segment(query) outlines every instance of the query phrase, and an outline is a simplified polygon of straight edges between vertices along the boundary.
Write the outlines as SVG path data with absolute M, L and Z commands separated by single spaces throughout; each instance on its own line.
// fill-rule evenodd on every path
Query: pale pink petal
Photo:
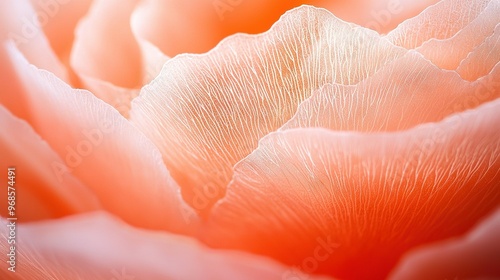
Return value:
M 474 80 L 478 78 L 488 74 L 500 61 L 500 24 L 498 24 L 495 29 L 494 34 L 487 38 L 484 43 L 479 46 L 464 59 L 461 63 L 457 70 L 457 71 L 464 79 L 469 80 Z
M 131 122 L 153 140 L 163 154 L 164 161 L 175 179 L 181 186 L 188 203 L 200 210 L 206 210 L 212 202 L 224 195 L 224 190 L 232 175 L 232 166 L 256 148 L 260 138 L 283 125 L 295 112 L 299 103 L 320 86 L 329 82 L 354 84 L 374 73 L 388 62 L 404 54 L 406 50 L 394 46 L 374 32 L 339 20 L 326 10 L 305 6 L 287 13 L 269 32 L 256 36 L 238 35 L 223 41 L 217 48 L 205 55 L 182 55 L 169 60 L 165 65 L 159 77 L 142 89 L 140 96 L 133 101 L 130 116 Z
M 464 81 L 455 71 L 443 71 L 435 66 L 416 52 L 411 51 L 406 55 L 396 60 L 387 65 L 375 74 L 354 86 L 336 85 L 327 85 L 316 92 L 299 106 L 296 115 L 281 129 L 287 129 L 299 127 L 322 127 L 334 130 L 350 130 L 370 132 L 404 130 L 423 123 L 440 121 L 451 114 L 474 108 L 484 103 L 500 97 L 500 85 L 496 81 L 500 81 L 500 64 L 488 75 L 475 82 Z
M 479 0 L 475 1 L 465 0 L 443 0 L 429 7 L 416 17 L 409 19 L 402 23 L 385 37 L 395 44 L 410 49 L 417 48 L 425 42 L 432 39 L 448 39 L 461 30 L 477 17 L 486 7 L 491 0 Z
M 0 1 L 0 40 L 11 39 L 23 54 L 30 62 L 38 67 L 48 70 L 55 74 L 61 79 L 68 80 L 68 75 L 66 69 L 52 50 L 47 40 L 43 31 L 40 27 L 43 23 L 42 20 L 48 20 L 48 18 L 41 16 L 35 12 L 29 0 L 18 0 L 14 1 Z
M 475 19 L 452 37 L 448 39 L 441 40 L 437 39 L 432 39 L 426 42 L 416 49 L 439 67 L 444 69 L 455 70 L 463 59 L 475 48 L 483 43 L 483 41 L 494 33 L 496 25 L 500 23 L 500 1 L 496 1 L 494 0 L 489 3 L 485 10 Z
M 393 133 L 367 134 L 351 132 L 338 132 L 317 128 L 287 130 L 270 134 L 261 140 L 259 148 L 246 158 L 237 164 L 235 174 L 224 199 L 217 204 L 209 218 L 208 232 L 201 237 L 211 246 L 243 250 L 272 257 L 290 265 L 299 265 L 303 270 L 329 274 L 344 279 L 383 279 L 406 250 L 419 245 L 464 233 L 482 217 L 500 204 L 500 130 L 496 129 L 500 121 L 500 99 L 470 111 L 452 116 L 439 123 L 426 124 L 410 130 Z M 320 251 L 315 262 L 307 259 L 316 249 Z
M 54 168 L 66 168 L 65 163 L 61 159 L 32 129 L 27 123 L 15 117 L 0 104 L 0 167 L 3 173 L 0 177 L 0 182 L 4 189 L 0 194 L 0 198 L 3 203 L 0 212 L 3 217 L 16 218 L 20 221 L 29 221 L 59 217 L 80 212 L 99 209 L 100 205 L 95 195 L 88 190 L 82 183 L 69 174 L 65 174 L 58 180 Z M 8 204 L 11 200 L 7 198 L 8 193 L 15 195 L 12 216 L 8 209 Z M 8 168 L 15 168 L 15 174 L 12 179 L 13 183 L 9 185 Z
M 500 211 L 497 210 L 468 233 L 465 237 L 436 244 L 428 245 L 409 253 L 403 260 L 391 276 L 391 279 L 403 279 L 407 280 L 416 279 L 496 279 L 500 278 L 500 268 L 498 264 L 500 263 Z
M 88 91 L 73 89 L 50 73 L 37 69 L 26 62 L 13 44 L 3 43 L 2 50 L 10 58 L 8 71 L 18 78 L 20 87 L 13 91 L 8 90 L 0 94 L 0 103 L 4 100 L 6 95 L 17 96 L 16 108 L 22 108 L 23 116 L 40 136 L 54 149 L 65 162 L 69 170 L 60 169 L 56 173 L 56 178 L 70 172 L 96 193 L 105 209 L 122 217 L 125 221 L 138 226 L 169 229 L 184 232 L 186 224 L 196 221 L 194 214 L 182 202 L 177 185 L 171 178 L 162 161 L 161 155 L 156 147 L 124 118 L 110 106 L 96 98 Z
M 131 227 L 113 217 L 103 213 L 70 217 L 56 221 L 23 225 L 18 225 L 17 263 L 15 273 L 2 269 L 0 273 L 6 275 L 4 279 L 19 280 L 44 279 L 65 280 L 69 279 L 102 280 L 118 279 L 127 280 L 141 279 L 154 280 L 177 279 L 260 279 L 264 280 L 285 279 L 291 269 L 269 259 L 240 252 L 214 250 L 206 247 L 191 239 L 163 232 L 152 232 Z M 2 241 L 0 247 L 3 252 L 10 252 L 5 241 L 8 229 L 3 219 L 1 229 Z M 325 277 L 315 277 L 310 279 L 328 279 Z

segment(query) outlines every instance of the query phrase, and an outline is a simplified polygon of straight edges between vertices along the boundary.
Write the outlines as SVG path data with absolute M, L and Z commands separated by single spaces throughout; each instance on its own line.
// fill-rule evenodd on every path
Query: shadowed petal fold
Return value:
M 17 47 L 30 62 L 38 67 L 50 71 L 63 80 L 68 80 L 68 74 L 65 67 L 58 59 L 51 47 L 41 27 L 44 24 L 38 20 L 43 19 L 48 20 L 48 17 L 44 18 L 38 17 L 29 0 L 18 0 L 14 1 L 0 1 L 0 41 L 11 40 L 15 43 Z
M 312 267 L 305 261 L 318 246 L 329 244 L 329 254 L 318 261 L 314 272 L 325 273 L 344 279 L 384 278 L 403 253 L 415 246 L 461 234 L 470 229 L 478 220 L 500 204 L 500 131 L 496 128 L 500 122 L 500 99 L 472 110 L 451 116 L 441 122 L 422 125 L 409 130 L 391 133 L 368 134 L 351 132 L 336 132 L 318 128 L 294 129 L 273 133 L 263 138 L 258 149 L 235 166 L 235 174 L 224 199 L 215 206 L 208 221 L 209 234 L 200 237 L 211 246 L 244 250 L 273 257 L 288 264 L 299 265 L 305 271 Z
M 449 240 L 435 244 L 426 245 L 407 254 L 391 275 L 391 279 L 402 279 L 406 280 L 419 279 L 450 279 L 454 278 L 465 279 L 498 279 L 500 276 L 500 268 L 497 263 L 500 263 L 500 241 L 498 237 L 500 234 L 500 210 L 497 210 L 473 229 L 463 238 Z
M 5 173 L 0 178 L 0 182 L 6 189 L 0 193 L 1 205 L 0 213 L 4 217 L 14 216 L 20 221 L 28 221 L 54 218 L 81 212 L 95 210 L 101 208 L 96 196 L 78 180 L 70 174 L 65 174 L 57 178 L 54 167 L 67 168 L 63 161 L 33 130 L 28 124 L 17 118 L 0 105 L 0 167 Z M 12 202 L 6 198 L 8 194 L 13 193 L 17 199 L 13 207 L 15 215 L 9 215 L 7 202 Z M 8 168 L 14 168 L 13 185 L 9 184 L 10 180 L 7 172 Z
M 96 98 L 89 91 L 73 89 L 49 72 L 38 69 L 26 62 L 12 43 L 3 42 L 1 51 L 6 53 L 9 59 L 6 71 L 16 77 L 18 87 L 12 89 L 8 84 L 2 87 L 7 91 L 0 93 L 0 102 L 16 109 L 15 114 L 19 117 L 25 119 L 34 129 L 54 150 L 64 161 L 68 169 L 60 168 L 55 171 L 56 177 L 71 173 L 96 193 L 102 204 L 104 209 L 121 217 L 126 221 L 137 226 L 186 232 L 188 224 L 195 225 L 196 218 L 192 212 L 182 201 L 177 184 L 173 181 L 161 159 L 161 155 L 153 143 L 110 106 Z M 3 103 L 11 96 L 17 96 L 17 103 Z
M 160 280 L 171 279 L 281 279 L 291 269 L 268 259 L 240 252 L 213 250 L 191 239 L 163 232 L 153 232 L 130 227 L 109 214 L 97 213 L 72 217 L 50 222 L 18 225 L 18 241 L 23 246 L 18 246 L 18 264 L 16 273 L 12 273 L 3 268 L 0 272 L 0 276 L 8 274 L 5 279 L 20 280 L 37 279 L 90 279 L 95 280 L 128 279 Z M 2 219 L 0 232 L 2 240 L 8 235 L 6 221 Z M 7 252 L 6 243 L 2 242 L 0 246 L 1 251 Z M 315 277 L 311 280 L 327 280 L 327 277 Z
M 143 88 L 139 97 L 134 100 L 130 114 L 130 121 L 148 136 L 159 148 L 166 164 L 175 179 L 181 186 L 187 202 L 199 210 L 204 211 L 215 201 L 224 195 L 225 188 L 231 177 L 234 164 L 254 150 L 260 138 L 280 127 L 293 116 L 299 103 L 309 96 L 316 89 L 326 83 L 355 84 L 371 75 L 387 63 L 405 54 L 406 50 L 396 47 L 373 31 L 341 21 L 325 10 L 304 6 L 287 13 L 269 32 L 257 36 L 236 35 L 225 40 L 211 52 L 203 55 L 182 55 L 168 61 L 157 79 Z

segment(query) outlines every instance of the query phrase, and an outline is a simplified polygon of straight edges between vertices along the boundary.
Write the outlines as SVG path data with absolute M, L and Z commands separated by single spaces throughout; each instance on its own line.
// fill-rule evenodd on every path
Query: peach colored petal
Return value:
M 304 6 L 287 13 L 269 32 L 256 36 L 238 35 L 223 41 L 217 48 L 205 55 L 182 55 L 168 61 L 157 79 L 143 88 L 139 97 L 134 100 L 130 114 L 131 122 L 153 140 L 163 154 L 164 161 L 175 179 L 182 187 L 184 196 L 190 204 L 199 210 L 207 210 L 211 203 L 223 196 L 225 187 L 231 178 L 233 165 L 256 148 L 258 140 L 268 133 L 277 129 L 293 116 L 299 103 L 306 98 L 318 87 L 328 82 L 335 82 L 349 84 L 356 83 L 372 74 L 388 62 L 404 54 L 406 50 L 394 46 L 373 31 L 343 22 L 325 10 Z M 360 61 L 371 61 L 371 63 L 360 63 Z
M 439 123 L 427 124 L 403 132 L 371 134 L 348 132 L 336 132 L 318 128 L 296 129 L 273 133 L 262 139 L 257 150 L 236 165 L 235 174 L 224 199 L 217 204 L 209 218 L 208 231 L 202 238 L 211 246 L 244 250 L 273 257 L 287 264 L 298 265 L 304 270 L 325 273 L 344 279 L 378 279 L 387 275 L 402 253 L 415 246 L 464 233 L 480 218 L 500 204 L 500 130 L 495 129 L 500 122 L 500 99 L 470 111 L 452 116 Z M 329 254 L 318 253 L 315 267 L 306 259 L 323 244 L 328 244 Z
M 319 90 L 300 105 L 295 116 L 281 129 L 287 129 L 301 127 L 322 127 L 334 130 L 350 130 L 371 132 L 404 130 L 423 123 L 440 121 L 451 114 L 474 108 L 484 103 L 500 97 L 500 85 L 496 81 L 500 80 L 500 64 L 487 76 L 482 78 L 475 82 L 464 81 L 455 71 L 443 71 L 432 64 L 415 51 L 410 51 L 406 56 L 397 59 L 386 66 L 372 76 L 354 86 L 336 85 L 328 85 Z
M 58 181 L 53 171 L 53 166 L 66 166 L 61 159 L 32 129 L 28 124 L 16 118 L 2 106 L 0 105 L 0 160 L 0 167 L 4 172 L 0 178 L 0 182 L 5 189 L 0 194 L 2 205 L 0 212 L 3 217 L 15 217 L 21 221 L 28 221 L 59 217 L 80 212 L 99 209 L 100 205 L 95 195 L 88 190 L 82 183 L 69 174 L 64 174 Z M 8 213 L 7 192 L 12 193 L 17 197 L 13 216 Z M 11 167 L 15 168 L 14 185 L 9 184 L 7 170 Z M 10 186 L 14 189 L 6 189 Z
M 34 7 L 40 18 L 46 19 L 42 27 L 52 48 L 61 60 L 62 59 L 67 57 L 73 44 L 75 28 L 78 22 L 87 12 L 93 0 L 30 0 Z
M 16 272 L 12 273 L 4 269 L 0 272 L 12 280 L 43 279 L 65 280 L 70 279 L 106 280 L 115 279 L 140 279 L 155 280 L 178 279 L 281 279 L 291 269 L 268 259 L 239 252 L 212 250 L 191 239 L 163 232 L 152 232 L 131 227 L 113 217 L 103 213 L 96 214 L 82 215 L 51 222 L 20 225 L 18 231 L 19 245 Z M 1 223 L 2 240 L 5 240 L 7 228 L 3 219 Z M 6 242 L 2 242 L 0 246 L 3 252 L 8 252 Z M 315 277 L 309 279 L 328 279 L 325 277 Z
M 407 18 L 417 15 L 423 9 L 438 0 L 423 0 L 419 1 L 401 0 L 355 0 L 351 1 L 335 0 L 302 0 L 274 1 L 256 0 L 252 1 L 232 0 L 210 0 L 198 1 L 195 5 L 190 2 L 179 0 L 168 1 L 156 0 L 149 0 L 141 3 L 134 15 L 132 26 L 136 34 L 157 46 L 165 53 L 171 57 L 181 53 L 200 53 L 205 52 L 212 48 L 225 37 L 239 32 L 254 33 L 265 32 L 286 11 L 304 4 L 313 5 L 326 8 L 342 19 L 375 29 L 380 32 L 385 33 Z
M 142 38 L 138 35 L 134 34 L 140 48 L 142 56 L 142 65 L 143 69 L 142 78 L 142 84 L 146 84 L 158 76 L 162 68 L 165 63 L 169 58 L 157 47 L 148 41 Z
M 31 5 L 30 0 L 18 0 L 14 1 L 0 1 L 0 40 L 11 39 L 30 62 L 39 67 L 50 71 L 62 79 L 67 80 L 68 76 L 67 71 L 52 50 L 48 42 L 42 29 L 40 28 L 42 17 L 39 17 Z
M 483 41 L 494 33 L 495 26 L 500 23 L 500 1 L 492 0 L 479 16 L 452 37 L 444 40 L 432 39 L 422 44 L 417 50 L 439 67 L 446 69 L 453 70 L 457 69 L 461 61 L 475 48 L 480 45 Z
M 138 0 L 127 0 L 123 1 L 115 0 L 96 0 L 93 4 L 88 14 L 79 24 L 76 33 L 76 37 L 73 49 L 71 55 L 71 65 L 79 76 L 87 76 L 109 82 L 117 86 L 129 88 L 137 87 L 141 85 L 141 55 L 139 47 L 135 39 L 129 26 L 130 16 Z
M 136 12 L 132 26 L 138 36 L 156 45 L 166 54 L 171 57 L 181 53 L 200 53 L 205 52 L 212 48 L 220 41 L 227 36 L 238 32 L 257 33 L 267 30 L 284 12 L 301 4 L 313 4 L 323 1 L 299 1 L 295 0 L 285 1 L 271 1 L 259 0 L 249 1 L 233 0 L 229 1 L 221 0 L 210 1 L 206 0 L 198 1 L 195 6 L 190 2 L 179 0 L 168 1 L 156 0 L 149 0 L 141 3 Z
M 380 33 L 386 33 L 392 30 L 399 24 L 405 20 L 416 16 L 430 5 L 434 4 L 440 0 L 422 0 L 418 1 L 408 0 L 366 0 L 338 1 L 325 0 L 323 1 L 316 1 L 318 6 L 324 7 L 328 9 L 337 16 L 349 22 L 353 22 L 365 27 L 378 31 Z
M 391 279 L 403 279 L 407 280 L 418 279 L 498 279 L 500 275 L 500 241 L 500 211 L 498 210 L 478 225 L 463 238 L 426 246 L 408 254 L 391 276 Z
M 176 183 L 172 180 L 161 159 L 161 155 L 153 144 L 110 106 L 94 97 L 90 92 L 82 90 L 74 90 L 51 74 L 28 65 L 12 44 L 3 43 L 1 48 L 8 54 L 10 66 L 22 85 L 17 92 L 8 92 L 18 97 L 18 106 L 24 108 L 28 121 L 39 135 L 64 159 L 69 170 L 55 169 L 56 177 L 70 172 L 95 192 L 101 201 L 105 209 L 120 216 L 129 223 L 139 226 L 170 229 L 176 231 L 184 231 L 187 223 L 195 222 L 196 218 L 190 209 L 184 207 Z M 6 93 L 2 92 L 0 99 L 1 103 Z
M 71 63 L 79 77 L 83 86 L 91 91 L 98 97 L 114 107 L 124 116 L 128 118 L 128 112 L 130 108 L 130 101 L 138 95 L 140 86 L 149 82 L 158 75 L 163 65 L 168 58 L 150 43 L 135 35 L 130 27 L 131 17 L 139 0 L 117 1 L 98 0 L 94 3 L 88 16 L 78 25 L 77 38 L 71 56 Z M 111 15 L 113 20 L 108 20 Z
M 129 114 L 130 109 L 132 100 L 139 95 L 140 89 L 135 89 L 125 88 L 117 86 L 105 81 L 85 76 L 82 76 L 81 79 L 82 82 L 88 90 L 92 92 L 95 96 L 104 101 L 115 108 L 120 114 L 127 118 Z
M 479 0 L 475 1 L 463 0 L 443 0 L 429 7 L 417 16 L 407 20 L 399 25 L 396 29 L 387 34 L 386 38 L 395 44 L 410 49 L 417 48 L 425 42 L 432 39 L 439 39 L 441 40 L 449 38 L 461 30 L 477 17 L 486 7 L 491 0 Z
M 494 34 L 489 37 L 463 60 L 457 70 L 458 73 L 465 79 L 470 80 L 474 80 L 485 75 L 490 72 L 493 68 L 500 60 L 500 24 L 498 24 L 495 29 Z

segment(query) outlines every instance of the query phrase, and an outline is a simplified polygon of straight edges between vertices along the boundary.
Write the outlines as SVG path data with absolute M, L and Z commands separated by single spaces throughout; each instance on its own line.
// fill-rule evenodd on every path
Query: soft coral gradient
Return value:
M 143 279 L 421 279 L 500 277 L 496 263 L 500 262 L 498 207 L 500 203 L 500 57 L 499 0 L 265 1 L 185 1 L 133 0 L 57 1 L 48 12 L 46 0 L 19 0 L 0 3 L 0 88 L 0 168 L 17 167 L 18 264 L 16 274 L 2 268 L 0 275 L 6 279 L 109 279 L 121 277 Z M 42 13 L 53 13 L 45 23 L 33 21 L 30 36 L 25 37 L 26 21 Z M 8 252 L 6 219 L 2 219 L 0 249 Z M 0 195 L 2 217 L 7 217 L 6 192 Z M 238 32 L 261 33 L 227 36 Z

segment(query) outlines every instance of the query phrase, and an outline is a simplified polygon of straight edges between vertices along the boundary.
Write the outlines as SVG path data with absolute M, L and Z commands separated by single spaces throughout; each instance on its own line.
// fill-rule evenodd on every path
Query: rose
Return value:
M 115 32 L 103 19 L 115 8 L 117 23 L 141 16 L 133 5 L 113 6 L 99 1 L 79 27 L 70 62 L 84 86 L 119 110 L 128 120 L 87 92 L 72 89 L 49 73 L 29 66 L 23 59 L 62 74 L 66 68 L 53 60 L 40 60 L 39 49 L 6 41 L 2 45 L 2 73 L 8 74 L 7 92 L 1 95 L 2 111 L 2 170 L 15 163 L 17 170 L 19 225 L 16 274 L 9 273 L 5 277 L 73 279 L 78 275 L 86 279 L 165 279 L 232 278 L 307 279 L 310 273 L 324 273 L 341 278 L 386 276 L 405 251 L 471 231 L 470 238 L 437 245 L 409 255 L 392 277 L 406 279 L 485 276 L 495 273 L 494 254 L 498 254 L 498 215 L 473 230 L 474 225 L 498 205 L 498 132 L 491 128 L 498 124 L 498 74 L 496 53 L 495 24 L 496 1 L 482 1 L 463 7 L 455 1 L 443 1 L 384 36 L 348 25 L 322 10 L 305 7 L 289 12 L 267 34 L 251 37 L 241 35 L 227 39 L 206 56 L 180 56 L 168 61 L 158 77 L 142 89 L 129 112 L 129 102 L 138 93 L 132 88 L 153 77 L 147 71 L 167 59 L 136 26 L 111 42 L 137 41 L 128 51 L 129 61 L 98 43 Z M 193 236 L 214 248 L 231 248 L 255 254 L 231 253 L 194 244 L 189 238 L 131 228 L 100 212 L 32 225 L 22 225 L 25 221 L 53 218 L 102 208 L 139 228 L 160 229 Z M 435 19 L 429 30 L 419 21 Z M 271 256 L 289 267 L 256 255 Z M 450 17 L 451 25 L 442 22 L 443 13 Z M 179 198 L 177 182 L 183 191 L 183 199 Z M 10 251 L 3 239 L 1 251 Z M 12 233 L 3 227 L 7 241 Z M 454 55 L 443 55 L 443 50 L 452 50 Z M 210 206 L 224 196 L 214 208 Z

